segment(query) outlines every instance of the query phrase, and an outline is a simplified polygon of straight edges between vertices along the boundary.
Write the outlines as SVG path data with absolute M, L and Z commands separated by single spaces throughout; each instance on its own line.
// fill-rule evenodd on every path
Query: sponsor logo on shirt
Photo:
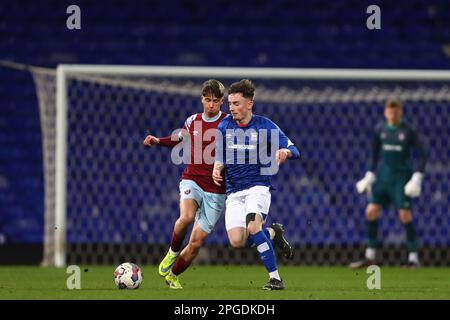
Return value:
M 383 150 L 388 151 L 394 151 L 401 152 L 403 150 L 403 146 L 402 145 L 398 145 L 384 144 L 383 146 Z
M 231 142 L 229 142 L 227 146 L 227 148 L 231 149 L 244 150 L 254 150 L 258 147 L 255 145 L 249 145 L 239 144 L 235 144 Z

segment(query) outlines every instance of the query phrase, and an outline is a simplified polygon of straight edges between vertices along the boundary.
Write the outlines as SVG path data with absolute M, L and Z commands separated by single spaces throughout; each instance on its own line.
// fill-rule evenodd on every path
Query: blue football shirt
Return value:
M 286 148 L 290 150 L 292 154 L 291 159 L 299 158 L 299 151 L 291 141 L 276 124 L 266 117 L 260 116 L 254 114 L 248 124 L 244 126 L 238 125 L 230 114 L 222 120 L 217 127 L 216 150 L 216 160 L 222 162 L 225 168 L 226 193 L 230 194 L 256 186 L 264 186 L 271 187 L 272 176 L 278 172 L 278 166 L 275 159 L 275 154 L 278 149 Z

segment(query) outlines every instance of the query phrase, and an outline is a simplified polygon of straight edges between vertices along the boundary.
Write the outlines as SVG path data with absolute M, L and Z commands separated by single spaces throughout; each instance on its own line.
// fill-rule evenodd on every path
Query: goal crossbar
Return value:
M 66 64 L 57 66 L 63 74 L 73 73 L 84 74 L 127 75 L 165 76 L 184 77 L 219 77 L 232 78 L 245 76 L 250 77 L 272 79 L 306 79 L 310 80 L 314 79 L 321 80 L 353 80 L 414 81 L 418 80 L 423 81 L 443 81 L 450 80 L 450 70 L 399 69 L 344 69 L 322 68 L 285 68 L 215 67 L 187 66 L 149 66 L 117 65 L 75 65 Z

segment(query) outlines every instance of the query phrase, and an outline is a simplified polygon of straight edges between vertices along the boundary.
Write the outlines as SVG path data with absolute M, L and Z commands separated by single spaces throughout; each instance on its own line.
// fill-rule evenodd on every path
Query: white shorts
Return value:
M 247 228 L 246 219 L 247 214 L 252 213 L 260 214 L 264 222 L 265 221 L 269 211 L 271 200 L 271 195 L 269 187 L 263 186 L 255 186 L 248 189 L 236 192 L 229 195 L 226 200 L 225 223 L 227 231 L 233 228 L 240 227 Z

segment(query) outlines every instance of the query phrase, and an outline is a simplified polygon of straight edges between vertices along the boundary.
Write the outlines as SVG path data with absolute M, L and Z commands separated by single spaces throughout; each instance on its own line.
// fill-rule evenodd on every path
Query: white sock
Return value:
M 179 254 L 179 250 L 178 252 L 174 252 L 170 247 L 169 250 L 170 255 L 174 256 L 178 256 Z
M 275 235 L 275 233 L 274 229 L 270 228 L 267 228 L 268 231 L 270 236 L 270 240 L 273 240 Z
M 418 263 L 419 263 L 418 253 L 416 252 L 409 252 L 408 259 L 409 262 Z
M 274 278 L 280 280 L 282 279 L 280 277 L 278 271 L 279 270 L 275 270 L 275 271 L 269 273 L 269 278 Z
M 376 256 L 376 249 L 374 248 L 366 248 L 365 254 L 365 258 L 368 260 L 373 260 L 371 261 L 375 260 Z

